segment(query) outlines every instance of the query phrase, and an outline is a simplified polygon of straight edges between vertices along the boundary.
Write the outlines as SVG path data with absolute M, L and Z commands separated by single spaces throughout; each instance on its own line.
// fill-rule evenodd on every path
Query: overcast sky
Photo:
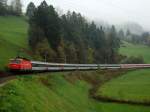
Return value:
M 150 30 L 150 0 L 46 0 L 48 4 L 52 4 L 55 8 L 58 8 L 63 10 L 63 12 L 66 12 L 68 10 L 80 12 L 83 15 L 93 20 L 103 20 L 111 24 L 119 24 L 123 22 L 136 22 L 143 26 L 145 29 Z M 32 1 L 33 2 L 37 5 L 39 5 L 42 0 L 22 0 L 24 8 L 24 11 L 28 3 Z

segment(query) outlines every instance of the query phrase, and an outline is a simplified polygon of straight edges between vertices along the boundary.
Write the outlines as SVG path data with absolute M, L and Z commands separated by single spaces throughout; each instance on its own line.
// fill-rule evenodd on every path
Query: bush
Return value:
M 134 57 L 133 56 L 125 58 L 122 62 L 124 64 L 144 64 L 144 60 L 142 56 Z

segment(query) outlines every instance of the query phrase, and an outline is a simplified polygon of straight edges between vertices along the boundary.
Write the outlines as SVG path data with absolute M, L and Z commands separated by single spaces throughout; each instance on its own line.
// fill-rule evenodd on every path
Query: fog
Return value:
M 150 0 L 46 0 L 48 4 L 52 4 L 55 8 L 59 9 L 59 11 L 64 13 L 68 10 L 79 12 L 86 17 L 93 20 L 102 20 L 111 24 L 120 24 L 126 22 L 135 22 L 141 25 L 145 28 L 145 29 L 150 31 L 150 12 L 149 14 L 150 8 Z M 28 3 L 32 1 L 33 2 L 37 5 L 39 5 L 42 0 L 22 0 L 23 6 L 23 8 L 24 12 L 26 8 Z

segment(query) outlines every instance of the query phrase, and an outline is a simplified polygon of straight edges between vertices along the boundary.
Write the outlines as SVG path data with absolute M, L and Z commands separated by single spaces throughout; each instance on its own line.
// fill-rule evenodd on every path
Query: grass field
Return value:
M 22 48 L 28 49 L 27 40 L 27 27 L 28 27 L 27 23 L 24 18 L 18 17 L 13 17 L 9 16 L 11 17 L 0 17 L 0 70 L 3 70 L 7 63 L 10 58 L 14 58 Z M 24 53 L 22 53 L 22 55 L 27 55 Z
M 24 47 L 22 48 L 27 47 L 27 29 L 28 25 L 26 21 L 23 17 L 13 17 L 10 16 L 6 17 L 0 17 L 0 39 L 15 45 L 17 46 Z
M 89 84 L 82 80 L 78 80 L 73 83 L 66 81 L 62 75 L 64 75 L 64 73 L 56 73 L 46 76 L 36 76 L 32 77 L 30 76 L 23 77 L 19 77 L 15 80 L 11 81 L 7 84 L 4 87 L 0 88 L 0 111 L 7 112 L 21 112 L 33 112 L 149 112 L 150 107 L 139 106 L 123 105 L 122 104 L 106 103 L 98 102 L 90 98 L 88 92 L 91 86 Z
M 143 102 L 150 101 L 150 70 L 148 69 L 143 70 L 131 71 L 124 75 L 105 84 L 98 90 L 97 95 L 101 95 L 102 96 L 111 98 L 120 100 L 131 101 Z
M 150 47 L 142 45 L 137 44 L 133 44 L 126 42 L 125 41 L 123 45 L 122 46 L 124 47 L 121 47 L 119 52 L 124 55 L 129 56 L 133 56 L 137 57 L 138 56 L 142 56 L 144 59 L 145 63 L 150 63 Z

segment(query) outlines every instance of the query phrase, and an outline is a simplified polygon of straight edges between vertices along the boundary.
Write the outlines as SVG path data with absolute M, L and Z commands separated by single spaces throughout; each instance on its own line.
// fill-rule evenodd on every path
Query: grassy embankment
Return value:
M 71 82 L 67 80 L 64 78 L 64 74 L 68 74 L 70 77 L 70 74 L 66 73 L 55 73 L 50 75 L 44 76 L 35 76 L 33 77 L 29 76 L 23 77 L 19 77 L 15 80 L 11 81 L 7 84 L 4 87 L 0 88 L 0 111 L 11 112 L 23 112 L 149 112 L 150 107 L 138 106 L 134 106 L 122 104 L 108 103 L 104 103 L 96 101 L 89 97 L 89 90 L 91 87 L 91 85 L 83 80 L 79 80 L 73 79 L 73 81 L 71 77 Z M 84 72 L 85 75 L 89 74 L 89 72 L 87 73 Z M 77 71 L 76 75 L 79 75 Z M 94 72 L 92 73 L 90 74 L 94 74 Z
M 146 70 L 140 70 L 129 72 L 122 76 L 112 80 L 113 81 L 108 82 L 101 87 L 98 91 L 98 94 L 96 95 L 100 95 L 104 97 L 111 98 L 119 100 L 136 102 L 140 102 L 142 103 L 146 102 L 150 102 L 150 70 L 148 69 Z
M 144 69 L 142 70 L 130 71 L 122 76 L 118 77 L 119 78 L 114 79 L 100 87 L 98 91 L 97 92 L 97 96 L 100 96 L 112 99 L 122 100 L 125 101 L 138 102 L 142 102 L 142 103 L 146 102 L 150 102 L 150 69 Z M 126 46 L 120 49 L 120 53 L 129 56 L 143 56 L 144 59 L 146 63 L 149 63 L 150 61 L 150 48 L 146 46 L 142 45 L 136 45 L 125 42 L 124 46 Z
M 21 48 L 26 49 L 28 48 L 27 45 L 27 27 L 28 27 L 27 23 L 24 18 L 12 17 L 0 17 L 0 70 L 3 70 L 4 68 L 7 64 L 10 58 L 12 58 L 16 57 Z M 21 55 L 26 55 L 25 53 Z

